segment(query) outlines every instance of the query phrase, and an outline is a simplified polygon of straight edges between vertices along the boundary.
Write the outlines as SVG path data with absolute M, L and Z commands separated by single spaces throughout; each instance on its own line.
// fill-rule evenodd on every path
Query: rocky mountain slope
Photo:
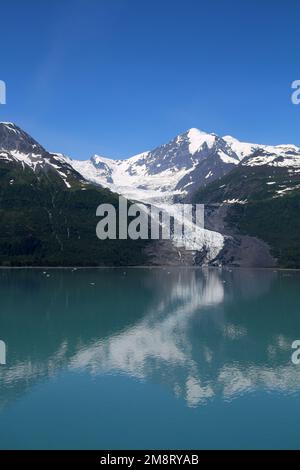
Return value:
M 5 266 L 73 266 L 132 265 L 145 263 L 147 259 L 145 252 L 145 242 L 128 240 L 99 240 L 96 236 L 96 226 L 99 220 L 96 216 L 96 209 L 100 203 L 109 203 L 118 206 L 118 196 L 107 189 L 103 189 L 85 180 L 67 161 L 62 155 L 48 152 L 23 131 L 13 124 L 3 123 L 0 126 L 0 265 Z
M 240 165 L 222 178 L 199 190 L 193 194 L 193 202 L 204 202 L 207 213 L 207 224 L 221 231 L 225 237 L 226 242 L 220 255 L 220 261 L 226 264 L 247 265 L 269 267 L 277 265 L 288 268 L 300 268 L 300 170 L 295 166 L 286 166 L 284 160 L 280 158 L 275 163 L 272 156 L 269 164 L 257 165 Z M 256 161 L 257 157 L 252 157 Z

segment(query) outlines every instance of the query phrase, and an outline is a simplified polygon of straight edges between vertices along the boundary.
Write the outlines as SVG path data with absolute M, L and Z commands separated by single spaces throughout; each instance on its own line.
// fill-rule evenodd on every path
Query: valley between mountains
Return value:
M 86 161 L 75 160 L 62 154 L 49 152 L 14 123 L 0 123 L 0 266 L 125 266 L 148 265 L 211 265 L 300 268 L 300 148 L 294 145 L 271 146 L 241 142 L 230 136 L 220 136 L 192 129 L 176 137 L 166 144 L 124 160 L 117 160 L 97 155 Z M 164 210 L 179 202 L 198 203 L 205 204 L 205 227 L 197 233 L 197 239 L 180 247 L 168 240 L 98 240 L 95 231 L 97 223 L 96 209 L 100 203 L 111 203 L 117 208 L 119 194 L 131 201 L 154 205 Z

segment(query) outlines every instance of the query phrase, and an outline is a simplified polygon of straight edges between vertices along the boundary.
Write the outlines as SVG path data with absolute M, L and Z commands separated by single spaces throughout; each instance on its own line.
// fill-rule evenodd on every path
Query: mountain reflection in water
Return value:
M 64 370 L 87 371 L 91 374 L 125 374 L 139 380 L 162 384 L 172 390 L 175 396 L 183 397 L 189 407 L 200 406 L 218 396 L 230 400 L 240 395 L 258 390 L 273 390 L 284 393 L 292 393 L 300 389 L 300 369 L 291 363 L 291 344 L 300 334 L 300 319 L 297 311 L 299 303 L 299 274 L 268 270 L 166 269 L 138 269 L 48 270 L 49 276 L 40 270 L 1 270 L 1 296 L 0 333 L 7 346 L 7 364 L 0 367 L 1 390 L 0 395 L 1 407 L 25 393 L 39 380 L 51 377 Z

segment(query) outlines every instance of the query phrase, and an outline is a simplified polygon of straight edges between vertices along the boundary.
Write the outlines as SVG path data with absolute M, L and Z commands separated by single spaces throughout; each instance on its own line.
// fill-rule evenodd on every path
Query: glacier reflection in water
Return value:
M 1 334 L 8 346 L 7 365 L 0 368 L 1 391 L 0 396 L 2 406 L 15 397 L 23 394 L 41 378 L 50 377 L 63 370 L 80 371 L 85 370 L 92 374 L 125 374 L 146 381 L 165 384 L 177 397 L 183 397 L 188 406 L 198 406 L 218 396 L 228 400 L 245 393 L 263 389 L 289 393 L 300 389 L 300 369 L 291 363 L 291 344 L 300 329 L 300 321 L 297 313 L 299 297 L 298 290 L 299 274 L 260 270 L 172 269 L 117 269 L 113 270 L 50 270 L 49 278 L 41 271 L 3 271 L 1 275 Z

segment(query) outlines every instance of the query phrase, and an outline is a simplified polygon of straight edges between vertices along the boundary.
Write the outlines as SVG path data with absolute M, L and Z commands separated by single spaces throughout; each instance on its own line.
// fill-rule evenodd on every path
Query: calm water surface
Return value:
M 6 365 L 0 365 L 0 449 L 114 449 L 118 448 L 179 449 L 300 448 L 299 428 L 300 416 L 300 365 L 294 365 L 291 360 L 293 340 L 300 339 L 300 273 L 268 270 L 125 269 L 47 270 L 0 270 L 0 339 L 6 343 Z

